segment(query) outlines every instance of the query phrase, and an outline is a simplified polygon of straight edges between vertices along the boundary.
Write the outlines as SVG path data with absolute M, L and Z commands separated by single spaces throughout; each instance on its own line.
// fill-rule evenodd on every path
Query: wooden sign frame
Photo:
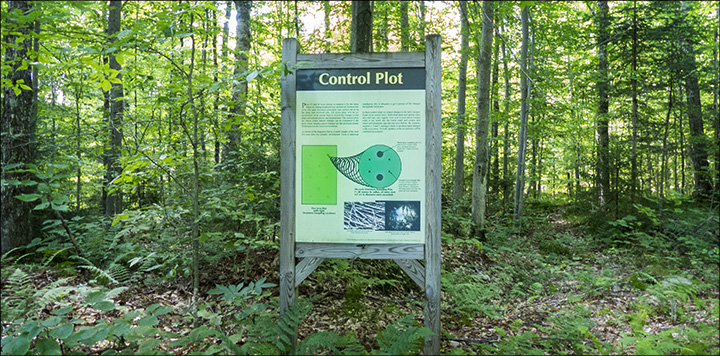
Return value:
M 297 40 L 292 38 L 283 39 L 282 62 L 286 66 L 281 83 L 281 223 L 280 246 L 280 312 L 284 313 L 295 301 L 296 287 L 326 258 L 392 259 L 425 291 L 426 299 L 424 311 L 425 324 L 434 334 L 425 339 L 424 354 L 439 354 L 440 348 L 441 226 L 441 35 L 428 35 L 426 39 L 426 51 L 359 54 L 300 54 Z M 296 212 L 296 72 L 296 68 L 309 69 L 363 68 L 425 68 L 425 171 L 424 244 L 364 244 L 295 242 Z M 303 258 L 297 265 L 296 258 Z

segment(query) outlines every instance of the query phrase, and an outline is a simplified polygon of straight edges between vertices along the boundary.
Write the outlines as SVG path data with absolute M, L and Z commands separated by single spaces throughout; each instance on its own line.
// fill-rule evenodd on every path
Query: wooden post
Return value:
M 279 282 L 280 294 L 280 314 L 284 313 L 294 302 L 295 296 L 295 186 L 295 170 L 296 166 L 295 157 L 296 126 L 295 117 L 295 103 L 296 99 L 295 92 L 296 83 L 295 66 L 298 50 L 298 40 L 291 38 L 283 39 L 282 58 L 283 65 L 287 67 L 281 79 L 281 198 L 280 261 L 280 278 Z
M 424 351 L 425 355 L 438 355 L 440 351 L 440 319 L 441 265 L 441 124 L 441 35 L 428 35 L 426 39 L 425 65 L 426 70 L 426 190 L 425 210 L 426 214 L 425 270 L 425 291 L 427 299 L 425 306 L 425 324 L 434 334 L 425 339 Z

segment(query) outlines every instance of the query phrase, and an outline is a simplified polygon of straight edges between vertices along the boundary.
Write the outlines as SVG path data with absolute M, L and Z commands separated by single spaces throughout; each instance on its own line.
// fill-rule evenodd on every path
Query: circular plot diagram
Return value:
M 359 184 L 370 187 L 377 188 L 384 188 L 389 186 L 396 182 L 400 175 L 402 168 L 402 163 L 397 152 L 387 145 L 378 144 L 370 147 L 358 154 L 350 157 L 330 157 L 330 159 L 337 170 L 349 179 Z

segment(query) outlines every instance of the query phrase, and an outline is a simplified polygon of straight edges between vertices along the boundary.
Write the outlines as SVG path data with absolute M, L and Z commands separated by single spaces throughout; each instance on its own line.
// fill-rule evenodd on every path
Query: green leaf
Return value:
M 159 324 L 159 322 L 156 316 L 152 315 L 147 315 L 139 320 L 137 323 L 138 326 L 153 326 Z
M 88 294 L 85 299 L 85 302 L 89 304 L 96 303 L 104 300 L 106 296 L 106 293 L 102 291 L 95 291 Z
M 14 197 L 16 198 L 23 201 L 28 202 L 34 201 L 40 198 L 41 198 L 42 195 L 40 194 L 22 194 Z
M 46 338 L 44 339 L 40 339 L 35 341 L 35 347 L 37 351 L 40 355 L 57 355 L 61 354 L 61 349 L 58 341 L 53 338 Z
M 117 35 L 118 39 L 121 39 L 127 35 L 133 33 L 133 31 L 131 30 L 126 30 L 128 29 L 120 31 Z
M 123 321 L 119 321 L 121 322 L 117 322 L 109 328 L 109 333 L 118 337 L 123 336 L 123 337 L 127 335 L 131 328 L 131 326 L 129 322 Z
M 151 350 L 156 347 L 160 345 L 161 341 L 157 339 L 153 338 L 145 339 L 145 340 L 139 344 L 136 354 L 141 355 L 148 354 L 152 354 Z
M 4 344 L 2 348 L 2 354 L 13 355 L 23 355 L 27 353 L 30 347 L 30 343 L 31 339 L 28 335 L 19 335 L 17 336 L 8 336 L 2 339 Z
M 57 339 L 61 339 L 61 340 L 66 338 L 72 334 L 74 325 L 69 323 L 68 324 L 64 324 L 51 330 L 50 332 L 50 336 Z
M 32 209 L 34 210 L 41 210 L 46 208 L 51 204 L 48 202 L 44 202 L 40 204 L 39 204 Z
M 166 314 L 173 311 L 173 307 L 171 306 L 162 306 L 157 309 L 152 313 L 154 316 L 158 316 Z
M 111 224 L 112 227 L 122 220 L 128 219 L 129 217 L 129 215 L 125 214 L 118 214 L 120 215 L 116 215 Z
M 97 324 L 96 326 L 88 330 L 89 332 L 82 342 L 85 346 L 92 346 L 105 339 L 108 335 L 109 331 L 108 327 L 104 324 Z
M 112 87 L 111 83 L 107 80 L 102 80 L 100 84 L 101 87 L 103 91 L 110 91 L 110 90 Z
M 40 322 L 42 323 L 40 324 L 45 327 L 53 327 L 60 323 L 62 320 L 62 318 L 58 316 L 54 316 Z
M 67 204 L 57 205 L 53 203 L 52 205 L 52 209 L 58 211 L 68 211 L 68 207 Z
M 74 309 L 74 306 L 70 305 L 70 306 L 63 307 L 59 309 L 52 311 L 52 314 L 55 315 L 64 315 L 68 313 Z
M 108 311 L 113 310 L 117 307 L 116 306 L 113 302 L 109 301 L 101 301 L 93 305 L 93 308 L 99 310 L 104 311 Z

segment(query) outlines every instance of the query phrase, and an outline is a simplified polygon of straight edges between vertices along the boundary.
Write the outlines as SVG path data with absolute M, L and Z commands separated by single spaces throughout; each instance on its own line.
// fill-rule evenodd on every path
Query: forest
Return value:
M 73 1 L 0 1 L 2 62 L 1 305 L 2 355 L 301 354 L 659 354 L 720 355 L 720 1 Z M 281 309 L 280 272 L 281 198 L 281 167 L 281 80 L 298 69 L 283 61 L 283 39 L 295 37 L 301 54 L 342 53 L 426 52 L 426 37 L 436 34 L 441 38 L 441 277 L 439 346 L 428 350 L 426 339 L 436 335 L 424 323 L 425 292 L 391 259 L 328 258 L 296 288 L 294 305 Z

